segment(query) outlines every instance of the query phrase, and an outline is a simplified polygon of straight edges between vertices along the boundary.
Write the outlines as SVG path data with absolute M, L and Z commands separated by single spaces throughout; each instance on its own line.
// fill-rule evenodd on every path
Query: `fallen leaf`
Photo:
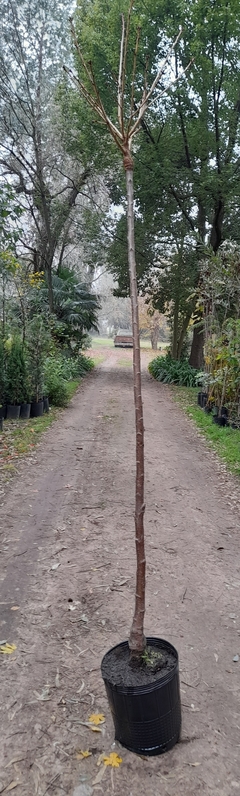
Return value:
M 60 562 L 56 563 L 54 563 L 51 568 L 51 570 L 58 570 L 56 569 L 60 566 Z
M 102 779 L 106 771 L 106 768 L 104 764 L 100 769 L 96 777 L 93 781 L 92 784 L 93 786 L 98 784 Z
M 122 762 L 122 758 L 116 753 L 115 752 L 111 752 L 109 756 L 104 757 L 103 761 L 105 766 L 118 767 L 119 767 Z
M 11 609 L 12 611 L 16 611 L 19 610 L 19 606 L 12 606 Z
M 59 688 L 60 686 L 60 681 L 59 670 L 57 667 L 57 673 L 55 679 L 55 684 L 56 688 Z
M 105 717 L 103 714 L 99 713 L 97 714 L 91 714 L 89 717 L 88 721 L 92 724 L 97 725 L 101 724 L 105 722 Z
M 215 652 L 214 655 L 216 662 L 218 662 L 218 656 Z
M 192 767 L 196 767 L 200 765 L 200 762 L 193 762 L 195 763 L 190 763 L 190 764 Z
M 12 790 L 17 787 L 20 783 L 16 781 L 12 781 L 7 787 L 5 790 L 7 791 L 5 792 Z
M 5 768 L 8 768 L 9 767 L 15 763 L 19 762 L 24 759 L 26 758 L 19 758 L 19 756 L 16 757 L 11 759 L 5 766 Z
M 92 752 L 91 752 L 87 750 L 80 750 L 80 751 L 76 753 L 76 757 L 79 761 L 80 760 L 87 758 L 92 755 Z
M 101 733 L 102 731 L 103 730 L 99 727 L 89 724 L 86 725 L 90 728 L 88 729 L 90 729 L 95 732 Z
M 97 766 L 100 766 L 103 762 L 105 755 L 106 757 L 105 752 L 102 752 L 99 756 L 97 762 Z
M 17 648 L 18 647 L 14 644 L 8 644 L 6 641 L 6 643 L 1 645 L 0 648 L 0 653 L 5 654 L 12 654 Z

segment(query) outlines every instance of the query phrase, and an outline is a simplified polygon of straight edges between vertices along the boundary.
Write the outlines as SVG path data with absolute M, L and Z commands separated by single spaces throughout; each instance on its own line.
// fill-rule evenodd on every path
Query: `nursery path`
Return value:
M 0 760 L 0 793 L 14 792 L 18 796 L 90 796 L 103 793 L 110 796 L 228 796 L 240 792 L 240 618 L 239 488 L 171 399 L 170 390 L 151 380 L 145 367 L 150 355 L 143 351 L 143 390 L 146 436 L 146 519 L 147 586 L 146 633 L 170 639 L 179 649 L 183 711 L 182 741 L 170 752 L 158 758 L 139 758 L 113 745 L 113 727 L 99 670 L 100 658 L 109 647 L 127 637 L 133 607 L 135 570 L 134 535 L 134 457 L 135 451 L 131 351 L 102 350 L 104 360 L 82 384 L 69 407 L 45 434 L 33 457 L 19 466 L 19 473 L 9 485 L 1 506 L 0 640 L 18 645 L 12 655 L 0 655 L 0 701 L 1 709 Z M 115 749 L 124 759 L 119 769 L 97 767 L 99 755 Z M 93 733 L 85 723 L 92 712 L 107 716 L 101 732 Z M 76 757 L 80 749 L 93 753 L 83 761 Z

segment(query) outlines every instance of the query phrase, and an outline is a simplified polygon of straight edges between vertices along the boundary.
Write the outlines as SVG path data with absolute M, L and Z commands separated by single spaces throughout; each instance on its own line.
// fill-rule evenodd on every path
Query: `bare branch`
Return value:
M 124 52 L 125 30 L 125 21 L 123 13 L 122 16 L 122 31 L 120 49 L 119 67 L 118 82 L 118 118 L 120 130 L 122 131 L 122 135 L 124 135 L 124 129 L 123 106 L 123 60 Z

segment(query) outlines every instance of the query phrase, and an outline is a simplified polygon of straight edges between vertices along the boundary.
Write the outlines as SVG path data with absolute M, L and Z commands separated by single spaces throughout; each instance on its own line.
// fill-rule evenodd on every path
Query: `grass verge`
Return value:
M 225 463 L 231 472 L 240 477 L 240 430 L 235 430 L 231 428 L 221 427 L 214 424 L 212 420 L 212 416 L 207 414 L 197 406 L 197 398 L 198 388 L 192 388 L 178 387 L 172 385 L 172 391 L 174 399 L 181 407 L 188 416 L 192 419 L 207 441 Z
M 37 418 L 31 418 L 26 421 L 4 421 L 4 429 L 0 436 L 0 464 L 1 474 L 8 478 L 16 472 L 18 459 L 23 456 L 33 451 L 38 442 L 42 434 L 52 423 L 57 417 L 61 409 L 56 407 L 51 407 L 50 412 L 45 414 L 41 417 Z M 77 379 L 67 382 L 68 396 L 68 401 L 70 401 L 79 386 L 81 379 Z

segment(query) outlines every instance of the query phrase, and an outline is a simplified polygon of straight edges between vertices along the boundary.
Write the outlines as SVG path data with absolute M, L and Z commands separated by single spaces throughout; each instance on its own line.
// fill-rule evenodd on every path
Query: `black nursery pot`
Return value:
M 24 420 L 26 420 L 30 418 L 31 403 L 22 403 L 20 409 L 20 418 Z
M 20 415 L 20 405 L 14 405 L 8 404 L 7 407 L 7 414 L 6 419 L 9 420 L 18 420 Z
M 48 397 L 44 397 L 43 401 L 44 405 L 44 410 L 43 408 L 44 413 L 48 413 L 49 411 L 49 399 Z
M 160 679 L 146 685 L 140 685 L 125 687 L 121 685 L 117 685 L 104 675 L 104 662 L 112 652 L 128 646 L 128 642 L 123 642 L 107 652 L 102 661 L 101 668 L 115 729 L 115 739 L 132 752 L 142 755 L 159 755 L 171 749 L 179 739 L 181 727 L 181 710 L 179 677 L 178 654 L 175 648 L 167 641 L 156 638 L 147 638 L 147 644 L 160 650 L 170 652 L 175 659 L 175 665 L 167 674 Z
M 32 418 L 41 417 L 43 414 L 43 410 L 44 404 L 43 400 L 40 401 L 31 403 L 31 410 L 30 415 Z
M 7 407 L 6 405 L 2 405 L 1 407 L 0 405 L 0 419 L 3 418 L 1 419 L 6 419 L 7 411 Z
M 208 398 L 208 394 L 202 391 L 198 393 L 198 405 L 202 408 L 204 408 L 206 406 Z

